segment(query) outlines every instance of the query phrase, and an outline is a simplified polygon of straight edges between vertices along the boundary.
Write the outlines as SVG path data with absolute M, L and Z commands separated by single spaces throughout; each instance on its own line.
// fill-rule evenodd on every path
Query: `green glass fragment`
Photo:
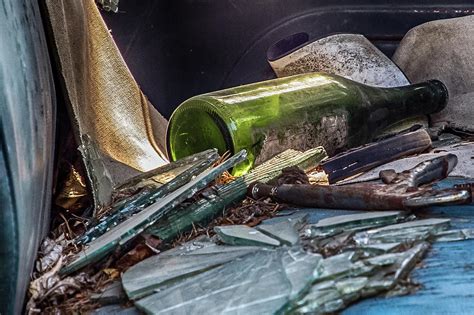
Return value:
M 256 229 L 265 234 L 280 241 L 282 244 L 289 245 L 296 245 L 300 239 L 298 229 L 300 227 L 304 224 L 305 216 L 300 216 L 296 219 L 286 218 L 277 222 L 257 225 Z
M 215 251 L 214 253 L 198 254 L 190 253 L 177 256 L 173 255 L 155 255 L 139 263 L 132 267 L 123 274 L 122 279 L 123 286 L 129 298 L 133 300 L 148 295 L 161 286 L 189 277 L 221 265 L 243 256 L 253 253 L 259 249 L 251 248 L 241 248 L 236 246 L 232 246 L 232 250 L 222 251 L 223 252 Z
M 324 314 L 338 312 L 357 299 L 385 292 L 394 288 L 398 280 L 406 276 L 414 267 L 429 247 L 429 243 L 420 243 L 404 252 L 387 254 L 367 259 L 352 261 L 357 258 L 354 252 L 339 255 L 324 259 L 319 266 L 322 272 L 319 277 L 316 277 L 311 288 L 289 303 L 281 309 L 279 313 L 304 314 Z
M 307 236 L 312 237 L 333 235 L 343 231 L 367 229 L 368 228 L 397 223 L 403 219 L 406 215 L 403 211 L 374 211 L 372 212 L 366 212 L 354 214 L 331 217 L 323 219 L 316 224 L 307 226 L 306 231 Z
M 435 240 L 438 242 L 445 242 L 458 241 L 470 239 L 474 239 L 474 230 L 470 229 L 457 229 L 459 230 L 455 230 L 443 231 L 435 235 Z
M 194 165 L 202 161 L 213 159 L 217 160 L 219 156 L 216 149 L 211 149 L 187 157 L 177 161 L 169 163 L 138 175 L 129 179 L 128 181 L 115 188 L 115 190 L 119 193 L 123 191 L 134 191 L 148 186 L 155 187 L 161 186 L 165 184 Z
M 81 268 L 91 263 L 96 262 L 111 252 L 116 247 L 129 241 L 167 214 L 183 201 L 191 197 L 197 192 L 207 186 L 214 179 L 225 171 L 246 158 L 246 151 L 241 151 L 221 164 L 213 168 L 209 169 L 198 175 L 191 181 L 160 199 L 155 203 L 116 226 L 92 242 L 84 249 L 77 254 L 70 263 L 61 269 L 60 274 L 68 274 Z
M 239 245 L 262 246 L 280 246 L 280 241 L 274 238 L 268 236 L 257 230 L 258 229 L 251 228 L 245 225 L 230 225 L 228 226 L 220 226 L 214 227 L 214 230 L 222 241 L 227 244 L 232 245 Z
M 112 228 L 155 202 L 160 198 L 174 191 L 190 181 L 196 175 L 202 172 L 213 164 L 219 157 L 216 149 L 206 151 L 186 158 L 180 161 L 174 162 L 158 168 L 150 172 L 149 176 L 155 176 L 161 171 L 161 176 L 170 178 L 166 185 L 149 185 L 138 193 L 118 202 L 113 208 L 112 213 L 100 220 L 98 224 L 90 228 L 80 237 L 76 241 L 76 243 L 85 244 L 100 236 Z M 141 175 L 131 180 L 130 185 L 136 187 L 141 180 L 148 177 Z
M 177 235 L 191 230 L 194 224 L 199 224 L 203 225 L 207 224 L 215 217 L 222 214 L 224 209 L 229 205 L 244 199 L 249 184 L 257 180 L 265 183 L 278 176 L 283 168 L 291 166 L 297 166 L 301 168 L 313 167 L 318 165 L 320 161 L 327 157 L 326 153 L 322 147 L 318 147 L 307 151 L 303 153 L 295 150 L 287 150 L 264 163 L 258 166 L 249 173 L 227 184 L 215 187 L 213 198 L 202 199 L 188 206 L 181 206 L 175 211 L 166 216 L 154 225 L 147 229 L 147 233 L 151 234 L 163 240 L 168 241 L 174 239 Z
M 251 255 L 248 255 L 165 288 L 152 295 L 137 301 L 135 305 L 141 310 L 147 313 L 161 314 L 273 314 L 289 301 L 290 296 L 296 296 L 313 280 L 313 271 L 321 260 L 321 256 L 308 254 L 298 249 L 277 248 L 273 250 L 260 250 Z
M 413 242 L 425 240 L 438 233 L 447 229 L 450 224 L 450 219 L 444 219 L 430 218 L 432 219 L 416 220 L 398 224 L 390 225 L 379 228 L 357 233 L 354 237 L 355 242 L 360 245 L 395 242 Z

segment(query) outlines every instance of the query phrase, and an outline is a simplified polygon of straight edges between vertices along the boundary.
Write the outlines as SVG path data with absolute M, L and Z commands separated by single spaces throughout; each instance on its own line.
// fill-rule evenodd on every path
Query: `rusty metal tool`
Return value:
M 437 205 L 468 203 L 472 202 L 472 189 L 455 188 L 438 190 L 427 184 L 446 178 L 457 163 L 457 157 L 453 153 L 418 164 L 415 168 L 398 173 L 392 170 L 385 170 L 380 172 L 381 183 L 360 183 L 341 186 L 311 185 L 288 185 L 272 186 L 256 182 L 249 186 L 248 195 L 255 198 L 269 197 L 276 201 L 306 207 L 360 210 L 384 210 L 411 209 Z

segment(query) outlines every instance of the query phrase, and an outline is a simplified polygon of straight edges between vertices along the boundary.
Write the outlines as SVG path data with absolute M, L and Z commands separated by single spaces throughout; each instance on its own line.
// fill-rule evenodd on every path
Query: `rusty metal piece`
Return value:
M 449 154 L 445 156 L 440 157 L 421 163 L 412 169 L 397 174 L 392 170 L 380 172 L 385 184 L 377 184 L 363 183 L 341 186 L 309 185 L 288 185 L 272 186 L 256 182 L 249 186 L 248 194 L 254 198 L 270 197 L 276 201 L 307 207 L 338 209 L 369 210 L 386 210 L 407 209 L 438 205 L 472 202 L 471 192 L 467 190 L 448 189 L 444 190 L 436 190 L 429 186 L 418 187 L 447 177 L 458 161 L 454 154 Z
M 372 210 L 383 210 L 404 209 L 403 202 L 404 196 L 398 193 L 387 191 L 387 185 L 381 185 L 357 184 L 345 186 L 305 185 L 291 185 L 287 184 L 279 186 L 271 186 L 259 183 L 255 183 L 249 187 L 249 194 L 254 198 L 270 197 L 276 201 L 306 207 L 337 209 Z
M 456 165 L 458 160 L 456 155 L 452 154 L 447 154 L 447 155 L 439 157 L 426 161 L 420 163 L 412 169 L 397 173 L 393 170 L 384 170 L 379 173 L 379 176 L 385 184 L 400 184 L 405 185 L 408 187 L 418 187 L 436 180 L 446 178 Z
M 417 208 L 430 206 L 443 205 L 463 204 L 472 202 L 472 194 L 470 190 L 444 189 L 446 190 L 434 190 L 424 191 L 422 194 L 410 197 L 404 200 L 404 206 L 408 208 Z

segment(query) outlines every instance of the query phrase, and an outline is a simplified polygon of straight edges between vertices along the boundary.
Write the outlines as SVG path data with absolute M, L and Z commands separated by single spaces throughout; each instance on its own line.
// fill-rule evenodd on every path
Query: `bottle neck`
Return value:
M 448 92 L 446 86 L 441 82 L 437 80 L 432 80 L 409 86 L 385 89 L 373 89 L 373 92 L 368 92 L 370 95 L 370 109 L 368 116 L 367 126 L 370 133 L 375 133 L 389 125 L 410 117 L 432 114 L 440 111 L 445 108 L 448 100 Z

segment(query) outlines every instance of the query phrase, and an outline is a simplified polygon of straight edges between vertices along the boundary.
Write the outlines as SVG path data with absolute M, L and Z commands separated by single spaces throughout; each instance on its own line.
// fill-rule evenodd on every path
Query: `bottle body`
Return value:
M 180 105 L 172 115 L 168 128 L 168 153 L 171 160 L 176 160 L 200 151 L 216 147 L 221 154 L 226 151 L 237 152 L 242 149 L 248 149 L 248 160 L 238 165 L 233 172 L 237 176 L 248 171 L 254 164 L 258 164 L 289 148 L 303 151 L 321 145 L 331 155 L 341 150 L 369 142 L 375 133 L 392 124 L 409 117 L 436 112 L 444 108 L 447 100 L 447 90 L 440 81 L 432 81 L 410 86 L 395 88 L 379 88 L 368 86 L 334 75 L 322 73 L 310 73 L 246 85 L 193 97 Z

